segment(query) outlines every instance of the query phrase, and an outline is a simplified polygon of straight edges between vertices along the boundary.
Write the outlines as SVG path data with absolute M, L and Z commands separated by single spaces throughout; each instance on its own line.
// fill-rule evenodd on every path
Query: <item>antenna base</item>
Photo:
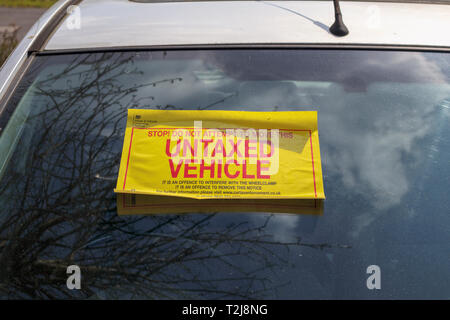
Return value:
M 346 36 L 349 32 L 347 28 L 343 22 L 341 14 L 336 14 L 335 18 L 335 22 L 333 24 L 329 29 L 329 30 L 333 35 L 341 37 L 344 36 Z

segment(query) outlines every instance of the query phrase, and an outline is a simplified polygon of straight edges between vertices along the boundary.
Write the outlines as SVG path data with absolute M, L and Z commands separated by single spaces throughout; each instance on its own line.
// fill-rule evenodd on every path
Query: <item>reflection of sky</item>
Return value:
M 450 298 L 450 294 L 437 284 L 407 281 L 419 268 L 421 273 L 433 271 L 430 277 L 436 282 L 448 283 L 450 262 L 441 258 L 448 254 L 449 234 L 448 200 L 444 201 L 445 193 L 449 186 L 448 151 L 448 128 L 449 110 L 443 101 L 450 98 L 449 75 L 449 64 L 439 55 L 412 53 L 375 53 L 367 51 L 352 55 L 354 60 L 330 66 L 330 60 L 322 61 L 308 70 L 306 64 L 301 65 L 309 81 L 302 81 L 302 71 L 280 69 L 298 77 L 267 81 L 233 78 L 227 74 L 239 75 L 238 69 L 228 70 L 223 58 L 196 59 L 158 60 L 159 54 L 143 54 L 143 59 L 156 59 L 152 62 L 136 60 L 125 67 L 127 71 L 113 80 L 128 87 L 156 81 L 167 80 L 156 85 L 141 88 L 134 94 L 140 97 L 152 97 L 133 107 L 194 109 L 201 108 L 235 110 L 318 110 L 319 130 L 326 199 L 323 217 L 273 214 L 264 231 L 275 241 L 288 242 L 300 241 L 306 246 L 292 246 L 287 250 L 274 250 L 280 257 L 274 255 L 271 259 L 280 259 L 282 268 L 265 274 L 276 284 L 286 284 L 277 290 L 278 297 L 302 298 L 389 297 L 420 297 L 423 292 L 429 292 L 430 296 Z M 214 219 L 210 229 L 219 232 L 229 223 L 262 224 L 269 215 L 254 213 L 245 214 L 222 214 Z M 371 264 L 379 264 L 382 269 L 391 272 L 385 276 L 392 284 L 376 294 L 365 289 L 365 268 Z M 333 67 L 332 76 L 320 80 L 320 73 L 328 74 L 320 66 Z M 258 76 L 264 75 L 264 64 L 256 64 Z M 442 266 L 429 266 L 429 261 L 442 259 Z M 233 262 L 245 264 L 249 262 L 243 257 L 235 257 Z M 117 106 L 126 105 L 130 99 L 127 95 Z M 71 86 L 77 87 L 77 76 L 72 76 Z M 322 250 L 311 245 L 326 244 Z M 55 66 L 47 72 L 57 72 L 59 67 Z M 138 75 L 132 71 L 136 68 L 143 73 Z M 257 268 L 257 264 L 248 263 L 248 267 Z M 430 83 L 420 83 L 418 79 L 424 79 Z M 182 81 L 169 81 L 181 77 Z M 61 83 L 59 90 L 67 85 Z M 110 134 L 105 127 L 102 132 Z

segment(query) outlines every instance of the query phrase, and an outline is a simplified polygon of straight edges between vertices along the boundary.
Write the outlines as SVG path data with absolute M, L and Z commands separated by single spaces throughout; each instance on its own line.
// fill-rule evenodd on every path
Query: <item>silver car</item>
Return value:
M 450 43 L 450 2 L 323 1 L 230 1 L 60 0 L 42 16 L 0 70 L 0 298 L 68 299 L 72 298 L 233 299 L 450 299 Z M 128 108 L 177 110 L 317 111 L 326 198 L 321 215 L 265 212 L 256 206 L 237 213 L 218 206 L 213 213 L 118 215 L 114 189 L 119 168 Z

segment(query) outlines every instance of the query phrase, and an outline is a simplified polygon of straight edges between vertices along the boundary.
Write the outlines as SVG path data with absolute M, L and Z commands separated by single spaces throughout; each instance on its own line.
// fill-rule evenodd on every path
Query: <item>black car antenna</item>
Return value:
M 342 16 L 339 3 L 339 0 L 333 0 L 335 15 L 335 21 L 331 27 L 330 26 L 329 30 L 333 35 L 340 36 L 346 36 L 349 32 L 342 19 Z

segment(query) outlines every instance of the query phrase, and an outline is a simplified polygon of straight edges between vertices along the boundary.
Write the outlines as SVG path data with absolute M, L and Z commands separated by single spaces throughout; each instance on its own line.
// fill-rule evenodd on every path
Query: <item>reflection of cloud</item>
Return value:
M 348 81 L 356 79 L 365 83 L 378 82 L 397 82 L 401 83 L 424 82 L 446 83 L 447 77 L 442 71 L 442 67 L 428 56 L 421 53 L 403 52 L 384 52 L 380 54 L 380 52 L 369 52 L 363 56 L 352 51 L 348 56 L 341 57 L 343 66 L 339 68 L 333 67 L 333 73 L 338 81 L 347 82 L 351 85 L 358 85 L 358 83 L 352 83 Z
M 344 96 L 340 99 L 336 99 L 340 105 L 345 104 L 344 108 L 338 107 L 335 112 L 344 112 L 348 113 L 347 117 L 340 117 L 329 114 L 321 121 L 321 139 L 333 146 L 332 159 L 328 164 L 327 170 L 341 175 L 344 184 L 352 193 L 361 194 L 371 194 L 370 200 L 372 205 L 379 209 L 384 209 L 400 203 L 401 199 L 406 193 L 409 187 L 405 169 L 405 156 L 411 157 L 415 160 L 419 161 L 426 151 L 423 146 L 417 145 L 418 139 L 423 137 L 430 132 L 433 126 L 433 118 L 430 116 L 439 100 L 445 98 L 445 91 L 428 87 L 424 90 L 416 86 L 403 87 L 390 84 L 374 86 L 365 94 L 360 94 L 358 99 L 351 101 Z M 397 98 L 392 96 L 392 89 L 396 89 Z M 349 112 L 354 111 L 358 109 L 358 116 L 353 115 Z
M 402 203 L 404 197 L 412 188 L 410 175 L 413 165 L 422 164 L 428 159 L 429 146 L 419 144 L 420 140 L 434 131 L 438 103 L 449 96 L 449 85 L 439 85 L 446 82 L 446 76 L 439 65 L 428 56 L 418 53 L 392 53 L 383 60 L 375 53 L 371 53 L 356 63 L 353 68 L 340 70 L 339 79 L 352 79 L 367 73 L 367 77 L 380 80 L 369 85 L 364 92 L 344 92 L 349 86 L 332 85 L 332 93 L 319 108 L 319 122 L 322 152 L 327 159 L 326 170 L 328 174 L 341 177 L 342 183 L 352 198 L 364 199 L 368 206 L 354 218 L 353 236 L 357 236 L 361 231 L 389 209 Z M 436 84 L 424 83 L 428 81 Z
M 328 152 L 327 170 L 329 174 L 335 174 L 341 177 L 344 185 L 353 196 L 361 197 L 375 210 L 361 214 L 356 220 L 355 234 L 359 233 L 363 228 L 367 226 L 386 210 L 401 203 L 411 188 L 411 180 L 408 173 L 412 165 L 423 163 L 428 158 L 429 146 L 419 144 L 420 139 L 432 133 L 435 124 L 436 112 L 436 105 L 448 95 L 448 88 L 430 85 L 378 84 L 370 87 L 366 93 L 346 94 L 336 97 L 335 108 L 327 109 L 328 114 L 320 119 L 321 142 L 326 142 L 322 152 Z M 326 147 L 332 147 L 329 152 Z

